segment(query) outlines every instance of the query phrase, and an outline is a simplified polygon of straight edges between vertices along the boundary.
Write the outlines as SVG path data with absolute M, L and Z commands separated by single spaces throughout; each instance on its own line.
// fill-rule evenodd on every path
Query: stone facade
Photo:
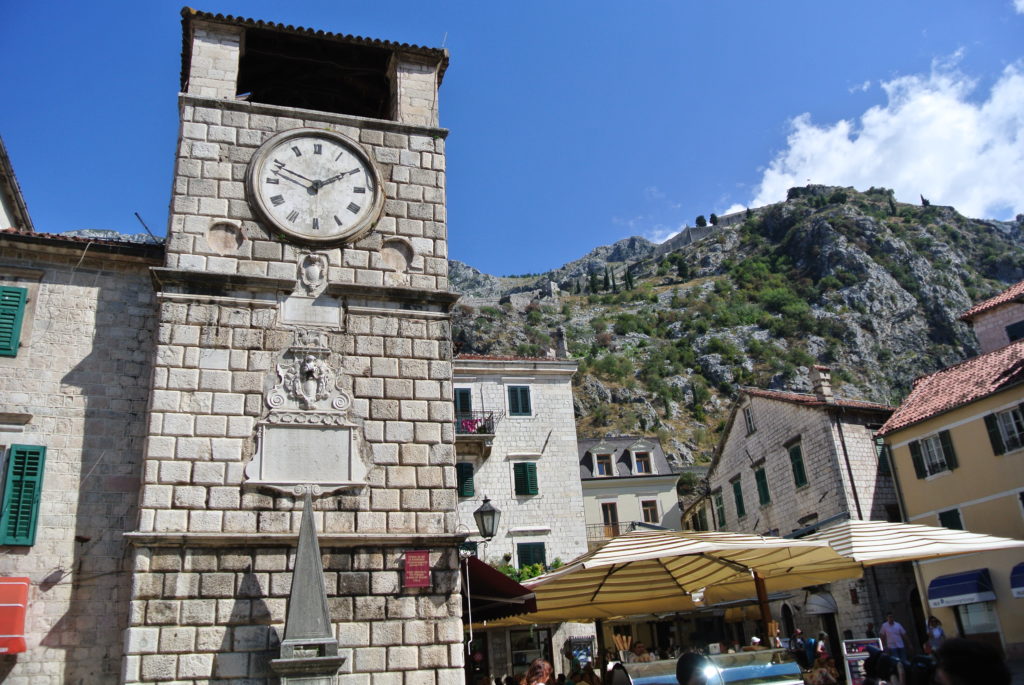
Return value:
M 246 20 L 225 20 L 184 10 L 192 47 L 186 66 L 187 92 L 180 96 L 181 124 L 164 268 L 156 270 L 159 316 L 138 528 L 127 536 L 134 546 L 130 627 L 125 636 L 124 682 L 224 680 L 258 682 L 274 678 L 268 661 L 276 656 L 289 592 L 304 487 L 320 495 L 314 513 L 324 563 L 330 616 L 345 661 L 339 683 L 453 684 L 462 680 L 461 634 L 452 410 L 449 309 L 455 298 L 447 293 L 443 130 L 436 128 L 436 89 L 424 108 L 423 65 L 432 60 L 432 90 L 440 67 L 440 52 L 405 59 L 400 51 L 393 54 L 397 121 L 238 101 L 234 79 L 243 79 L 239 48 L 251 26 Z M 245 188 L 246 168 L 255 150 L 275 133 L 303 127 L 336 131 L 361 144 L 384 180 L 385 207 L 373 230 L 355 243 L 315 249 L 284 241 L 253 212 Z M 304 356 L 332 381 L 324 393 L 340 393 L 333 407 L 302 406 L 280 420 L 305 423 L 344 421 L 345 441 L 352 435 L 353 485 L 323 492 L 321 474 L 309 471 L 294 492 L 253 479 L 252 457 L 301 464 L 302 455 L 288 456 L 286 444 L 269 447 L 276 393 L 292 360 Z M 428 549 L 432 572 L 429 588 L 405 588 L 401 579 L 405 550 Z M 313 277 L 317 300 L 300 295 Z M 312 276 L 304 269 L 311 263 L 327 267 Z
M 891 412 L 891 408 L 834 399 L 827 385 L 824 393 L 813 395 L 747 389 L 743 391 L 731 414 L 708 476 L 709 494 L 684 512 L 685 526 L 693 528 L 706 520 L 710 529 L 767 535 L 804 535 L 841 518 L 899 520 L 896 489 L 890 473 L 880 464 L 874 434 Z M 834 613 L 807 614 L 809 595 L 804 593 L 784 602 L 773 602 L 772 613 L 785 633 L 797 626 L 807 633 L 830 632 L 830 642 L 843 638 L 845 631 L 861 638 L 869 621 L 878 626 L 890 609 L 911 630 L 911 595 L 916 585 L 909 565 L 886 565 L 869 570 L 862 579 L 830 583 L 825 603 L 811 602 L 823 607 L 834 601 Z M 797 447 L 802 460 L 803 482 L 799 482 L 791 455 Z M 762 503 L 756 473 L 763 470 L 769 501 Z M 740 517 L 733 483 L 739 482 L 744 512 Z
M 1011 342 L 1006 327 L 1024 322 L 1024 302 L 1010 301 L 997 307 L 976 315 L 971 319 L 970 324 L 978 340 L 981 355 L 1007 346 Z
M 477 543 L 477 554 L 489 563 L 521 566 L 520 545 L 542 543 L 547 565 L 560 558 L 565 563 L 586 551 L 586 533 L 579 470 L 571 381 L 578 364 L 568 359 L 533 359 L 493 358 L 465 355 L 454 359 L 454 392 L 468 393 L 470 408 L 460 406 L 457 419 L 493 421 L 493 433 L 475 433 L 460 429 L 456 441 L 458 462 L 472 466 L 473 495 L 459 498 L 458 513 L 463 529 L 471 532 L 469 540 Z M 522 673 L 526 666 L 514 663 L 511 630 L 486 630 L 490 677 Z M 486 495 L 501 512 L 499 528 L 493 540 L 485 543 L 476 532 L 473 513 Z M 592 629 L 571 624 L 549 626 L 556 669 L 567 672 L 568 666 L 559 654 L 564 641 L 571 636 L 592 635 Z M 516 495 L 515 464 L 530 464 L 536 468 L 537 495 Z M 528 388 L 529 412 L 522 412 L 520 403 L 513 406 L 509 388 Z
M 123 533 L 135 528 L 154 337 L 154 300 L 147 269 L 158 263 L 159 249 L 121 247 L 86 241 L 60 240 L 9 234 L 0 236 L 0 285 L 27 289 L 28 297 L 17 356 L 0 358 L 0 444 L 5 448 L 16 443 L 46 447 L 42 493 L 39 502 L 34 545 L 5 547 L 0 558 L 0 575 L 30 578 L 25 653 L 0 657 L 0 680 L 10 684 L 85 682 L 116 682 L 120 673 L 122 634 L 129 618 L 129 572 L 124 563 Z M 5 474 L 9 454 L 0 447 Z

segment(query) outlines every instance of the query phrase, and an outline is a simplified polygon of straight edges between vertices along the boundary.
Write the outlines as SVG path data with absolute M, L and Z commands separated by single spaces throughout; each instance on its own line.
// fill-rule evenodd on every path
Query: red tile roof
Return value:
M 995 296 L 977 304 L 962 314 L 959 318 L 964 321 L 969 321 L 977 315 L 1007 303 L 1024 299 L 1024 279 Z
M 850 409 L 890 412 L 895 408 L 887 405 L 857 400 L 846 400 L 838 398 L 831 402 L 825 401 L 812 394 L 770 390 L 749 387 L 745 387 L 741 390 L 748 395 L 789 402 L 806 406 L 822 407 L 827 406 L 835 406 Z
M 879 431 L 880 435 L 888 434 L 981 399 L 1024 382 L 1024 339 L 986 354 L 968 360 L 918 379 L 909 395 Z

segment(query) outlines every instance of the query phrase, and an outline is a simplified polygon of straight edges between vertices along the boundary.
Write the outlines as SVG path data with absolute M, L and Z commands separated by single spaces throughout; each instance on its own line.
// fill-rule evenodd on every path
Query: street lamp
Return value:
M 485 541 L 489 541 L 494 537 L 496 533 L 501 512 L 491 504 L 491 501 L 485 495 L 481 506 L 474 511 L 473 515 L 480 535 Z

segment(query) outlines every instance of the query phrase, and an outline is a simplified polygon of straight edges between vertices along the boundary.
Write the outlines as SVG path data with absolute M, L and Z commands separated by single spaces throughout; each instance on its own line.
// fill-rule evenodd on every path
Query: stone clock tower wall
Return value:
M 132 610 L 125 642 L 124 681 L 276 682 L 268 663 L 278 656 L 301 513 L 301 488 L 312 488 L 331 619 L 344 661 L 338 683 L 450 685 L 463 681 L 457 534 L 449 310 L 456 297 L 447 291 L 444 130 L 437 127 L 437 88 L 448 60 L 445 52 L 185 10 L 181 117 L 165 265 L 154 270 L 159 314 L 138 529 L 125 535 L 133 549 Z M 284 239 L 255 213 L 245 186 L 247 164 L 259 146 L 277 133 L 301 127 L 335 130 L 361 145 L 383 178 L 384 210 L 375 227 L 354 243 L 324 248 Z M 295 96 L 264 87 L 291 65 L 295 55 L 327 54 L 334 65 L 351 57 L 356 75 L 377 69 L 369 80 L 348 82 L 343 63 L 330 101 L 348 101 L 355 113 L 305 108 L 281 102 Z M 410 550 L 428 550 L 432 576 L 428 588 L 403 588 L 403 555 Z M 340 476 L 307 465 L 337 449 L 349 459 Z M 298 422 L 318 427 L 305 434 Z

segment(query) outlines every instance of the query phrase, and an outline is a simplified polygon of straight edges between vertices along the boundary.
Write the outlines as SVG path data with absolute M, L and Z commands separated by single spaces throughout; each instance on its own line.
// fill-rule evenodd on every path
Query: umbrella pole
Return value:
M 606 670 L 605 657 L 605 643 L 603 630 L 604 626 L 603 620 L 597 618 L 594 622 L 596 633 L 596 653 L 594 656 L 595 671 L 602 677 L 602 681 L 605 676 Z
M 764 578 L 755 571 L 753 574 L 759 607 L 761 614 L 762 629 L 767 645 L 771 636 L 767 635 L 771 621 L 771 615 Z

